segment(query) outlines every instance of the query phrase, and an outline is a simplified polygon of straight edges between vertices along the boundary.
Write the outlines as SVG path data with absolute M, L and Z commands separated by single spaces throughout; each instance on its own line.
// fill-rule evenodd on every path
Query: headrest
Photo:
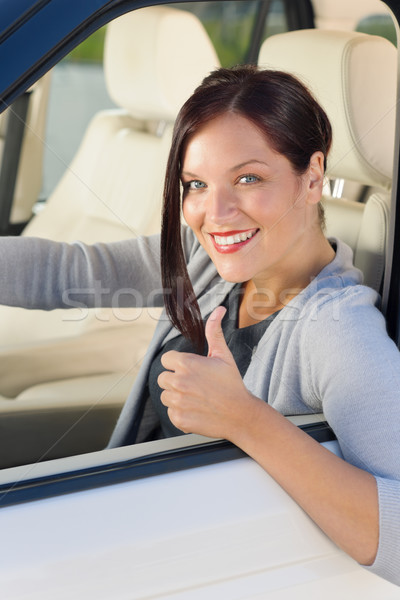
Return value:
M 362 0 L 362 2 L 349 2 L 349 0 L 336 0 L 332 2 L 324 0 L 313 0 L 312 4 L 314 16 L 314 21 L 318 29 L 337 29 L 354 31 L 362 20 L 370 15 L 381 17 L 383 15 L 389 15 L 389 8 L 380 0 Z
M 259 57 L 259 64 L 264 67 L 291 72 L 305 83 L 326 111 L 333 127 L 333 144 L 328 160 L 327 175 L 332 178 L 341 178 L 369 185 L 389 188 L 391 183 L 393 160 L 396 105 L 396 49 L 390 42 L 381 37 L 352 32 L 312 30 L 299 30 L 269 37 L 262 46 Z
M 169 7 L 155 6 L 133 11 L 111 22 L 107 29 L 104 54 L 104 64 L 106 83 L 110 96 L 116 104 L 124 108 L 136 118 L 147 120 L 160 120 L 173 121 L 181 106 L 208 73 L 219 65 L 218 58 L 211 42 L 200 21 L 191 13 Z

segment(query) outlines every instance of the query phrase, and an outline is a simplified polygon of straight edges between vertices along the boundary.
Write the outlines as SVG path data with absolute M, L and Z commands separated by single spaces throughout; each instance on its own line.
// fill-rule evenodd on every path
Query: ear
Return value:
M 318 152 L 313 153 L 310 159 L 310 162 L 308 170 L 308 190 L 309 192 L 308 197 L 309 203 L 314 204 L 318 203 L 321 199 L 324 177 L 324 154 L 320 151 L 316 151 Z

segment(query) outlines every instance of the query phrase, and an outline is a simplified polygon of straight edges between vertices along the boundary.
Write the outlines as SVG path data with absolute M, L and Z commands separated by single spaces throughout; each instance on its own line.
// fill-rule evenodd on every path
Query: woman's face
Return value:
M 288 269 L 293 269 L 301 253 L 310 250 L 307 246 L 316 228 L 317 203 L 321 192 L 316 196 L 311 184 L 311 170 L 301 177 L 294 173 L 291 163 L 282 155 L 273 150 L 262 133 L 247 118 L 234 114 L 228 113 L 216 118 L 202 127 L 189 141 L 185 152 L 182 171 L 183 197 L 183 212 L 185 219 L 214 263 L 221 277 L 228 281 L 237 282 L 253 281 L 262 284 Z M 317 152 L 317 170 L 321 168 L 322 154 Z

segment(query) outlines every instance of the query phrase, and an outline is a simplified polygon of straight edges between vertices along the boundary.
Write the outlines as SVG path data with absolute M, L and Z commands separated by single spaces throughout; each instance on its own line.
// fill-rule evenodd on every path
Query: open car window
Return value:
M 138 116 L 119 102 L 119 82 L 111 79 L 119 64 L 118 32 L 107 37 L 105 26 L 96 31 L 63 58 L 25 94 L 25 116 L 16 112 L 16 105 L 3 113 L 4 144 L 9 143 L 14 131 L 9 126 L 10 115 L 19 126 L 25 121 L 26 125 L 14 163 L 19 163 L 15 178 L 7 234 L 44 237 L 60 241 L 109 242 L 159 231 L 163 178 L 173 119 L 165 120 L 164 115 L 144 119 L 140 117 L 141 106 L 136 107 Z M 0 306 L 0 355 L 0 408 L 2 412 L 1 467 L 8 468 L 83 453 L 99 451 L 106 446 L 122 407 L 134 382 L 160 312 L 156 309 L 75 309 L 47 313 Z M 221 64 L 227 66 L 246 61 L 250 52 L 254 52 L 254 34 L 260 14 L 266 24 L 258 38 L 260 44 L 268 28 L 271 33 L 288 27 L 283 2 L 274 2 L 261 12 L 259 2 L 200 2 L 169 5 L 172 14 L 192 13 L 205 32 L 200 40 L 209 56 L 204 72 Z M 133 64 L 133 75 L 127 60 L 120 78 L 133 79 L 139 68 Z M 147 33 L 143 33 L 143 42 L 138 42 L 132 52 L 153 52 L 145 46 Z M 5 201 L 10 201 L 10 185 L 7 185 Z M 129 13 L 119 19 L 128 21 Z M 155 27 L 150 18 L 148 28 Z M 158 164 L 156 175 L 152 164 Z
M 26 169 L 26 180 L 15 178 L 15 201 L 29 190 L 36 190 L 31 206 L 33 216 L 10 211 L 13 233 L 43 237 L 68 242 L 78 239 L 89 242 L 120 240 L 133 235 L 156 233 L 160 226 L 160 207 L 165 161 L 173 122 L 156 118 L 141 120 L 119 104 L 104 74 L 104 43 L 107 27 L 103 25 L 64 58 L 45 77 L 45 86 L 36 83 L 29 91 L 26 121 L 35 106 L 44 110 L 36 130 L 30 125 L 27 131 L 33 133 L 32 146 L 20 147 L 20 164 L 33 153 L 39 161 L 34 170 L 31 163 Z M 0 323 L 0 404 L 2 435 L 0 441 L 0 467 L 9 469 L 26 464 L 100 451 L 106 446 L 124 402 L 134 382 L 159 315 L 159 310 L 120 309 L 113 311 L 104 309 L 59 311 L 46 314 L 1 307 Z M 171 4 L 173 10 L 193 13 L 203 25 L 220 64 L 227 66 L 252 60 L 265 38 L 289 30 L 312 25 L 311 18 L 322 19 L 316 6 L 312 15 L 307 2 L 303 13 L 296 12 L 290 2 L 275 0 L 271 2 L 188 2 Z M 393 39 L 393 29 L 386 10 L 384 15 L 366 15 L 357 21 L 357 29 Z M 133 178 L 131 164 L 141 161 L 141 172 L 155 160 L 160 167 L 156 177 L 151 171 L 152 188 L 140 188 L 137 205 L 132 200 Z M 8 125 L 6 113 L 0 125 L 6 141 Z M 169 453 L 169 442 L 156 441 L 156 452 L 162 452 L 164 442 Z M 94 170 L 93 156 L 107 168 Z M 199 444 L 201 440 L 190 438 L 187 443 Z M 150 454 L 151 446 L 145 445 L 145 454 Z M 185 443 L 177 440 L 176 445 L 185 448 Z M 110 49 L 110 60 L 117 60 Z

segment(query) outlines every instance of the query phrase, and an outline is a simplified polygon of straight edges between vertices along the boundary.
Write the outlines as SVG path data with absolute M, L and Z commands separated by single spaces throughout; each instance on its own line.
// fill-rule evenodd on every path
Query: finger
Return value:
M 163 390 L 161 394 L 160 395 L 160 399 L 162 404 L 167 407 L 170 407 L 172 402 L 170 401 L 172 400 L 171 395 L 168 391 L 169 390 Z
M 173 372 L 176 368 L 178 359 L 179 359 L 181 353 L 177 351 L 173 350 L 166 352 L 161 356 L 161 363 L 163 367 Z
M 213 311 L 207 321 L 205 331 L 206 337 L 208 344 L 208 357 L 214 357 L 219 358 L 228 363 L 234 363 L 233 357 L 226 343 L 223 331 L 221 325 L 222 320 L 226 312 L 226 308 L 220 306 Z
M 173 389 L 173 381 L 171 377 L 174 374 L 169 371 L 164 371 L 157 377 L 157 382 L 160 388 L 164 390 Z

